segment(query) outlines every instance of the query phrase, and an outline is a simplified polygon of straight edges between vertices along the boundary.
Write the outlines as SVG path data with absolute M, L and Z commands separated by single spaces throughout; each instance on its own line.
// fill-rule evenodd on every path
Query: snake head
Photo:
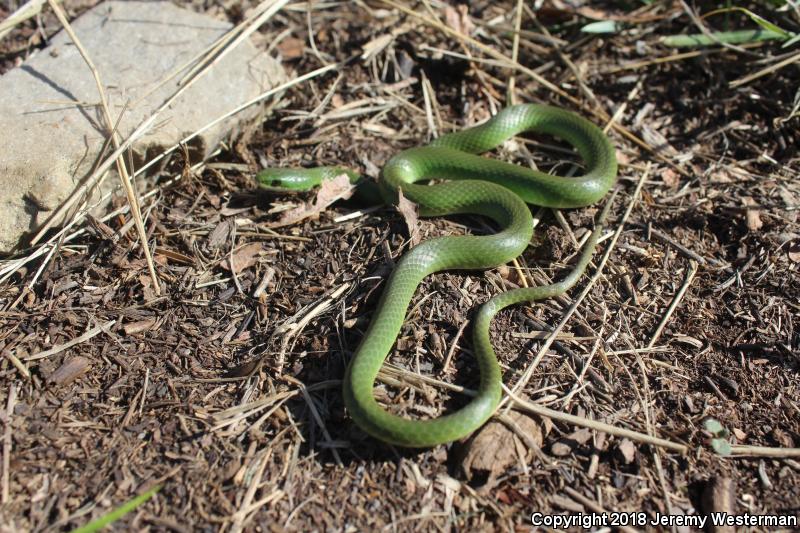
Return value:
M 300 168 L 269 168 L 257 173 L 256 178 L 261 188 L 272 190 L 286 190 L 305 191 L 320 185 L 323 181 L 332 179 L 342 174 L 347 175 L 351 183 L 355 183 L 360 177 L 355 171 L 341 167 L 330 166 L 306 169 Z

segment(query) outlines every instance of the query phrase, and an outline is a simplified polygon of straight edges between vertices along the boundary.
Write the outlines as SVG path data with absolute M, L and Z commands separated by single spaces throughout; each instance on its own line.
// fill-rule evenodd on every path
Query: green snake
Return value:
M 494 234 L 482 236 L 447 236 L 424 241 L 402 256 L 390 276 L 367 331 L 346 372 L 343 383 L 344 402 L 352 418 L 365 432 L 385 442 L 406 447 L 428 447 L 462 438 L 483 425 L 498 407 L 502 392 L 500 368 L 490 341 L 489 327 L 494 315 L 509 305 L 548 298 L 563 293 L 577 281 L 588 264 L 600 233 L 602 214 L 574 269 L 562 281 L 546 286 L 515 289 L 494 296 L 480 308 L 473 322 L 473 350 L 481 372 L 477 393 L 467 405 L 451 414 L 428 420 L 414 420 L 390 414 L 378 404 L 373 393 L 376 377 L 399 333 L 414 292 L 426 276 L 439 271 L 454 269 L 485 269 L 500 266 L 523 254 L 533 235 L 533 219 L 528 204 L 554 208 L 571 208 L 589 205 L 601 199 L 615 182 L 617 171 L 616 153 L 608 137 L 592 123 L 570 112 L 545 105 L 526 104 L 507 107 L 481 125 L 439 137 L 426 146 L 410 148 L 391 158 L 383 169 L 378 184 L 385 202 L 396 203 L 399 191 L 419 207 L 419 214 L 426 217 L 459 214 L 478 214 L 493 220 L 501 230 Z M 476 155 L 494 148 L 515 135 L 528 131 L 552 135 L 572 144 L 584 161 L 585 175 L 570 178 L 553 175 Z M 358 173 L 339 167 L 321 167 L 310 169 L 266 169 L 256 176 L 262 186 L 304 190 L 344 173 L 354 182 L 359 179 Z M 436 178 L 434 185 L 416 183 Z

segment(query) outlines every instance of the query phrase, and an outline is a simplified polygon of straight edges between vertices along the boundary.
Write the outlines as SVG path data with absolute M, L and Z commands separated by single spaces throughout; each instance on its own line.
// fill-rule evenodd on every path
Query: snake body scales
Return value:
M 494 296 L 479 309 L 473 321 L 473 350 L 480 369 L 480 383 L 476 396 L 463 408 L 435 419 L 414 420 L 390 414 L 375 401 L 373 390 L 376 376 L 396 340 L 415 291 L 425 277 L 437 271 L 453 269 L 485 269 L 500 266 L 521 255 L 532 238 L 533 220 L 528 204 L 554 208 L 572 208 L 590 205 L 603 197 L 616 181 L 617 167 L 615 151 L 608 137 L 592 123 L 564 109 L 544 105 L 524 104 L 505 108 L 485 123 L 461 131 L 443 135 L 426 146 L 410 148 L 392 157 L 382 170 L 379 185 L 385 201 L 395 203 L 399 191 L 418 206 L 420 215 L 426 217 L 456 214 L 478 214 L 492 219 L 500 229 L 496 234 L 477 236 L 446 236 L 424 241 L 402 256 L 390 276 L 366 334 L 347 369 L 343 384 L 344 401 L 352 419 L 367 433 L 386 442 L 405 447 L 429 447 L 463 438 L 484 424 L 493 413 L 501 398 L 501 371 L 489 338 L 489 322 L 502 309 L 513 304 L 549 298 L 564 292 L 578 280 L 588 264 L 600 233 L 602 214 L 574 269 L 562 280 L 551 285 L 511 290 Z M 584 161 L 585 174 L 578 177 L 562 177 L 479 156 L 517 134 L 528 131 L 552 135 L 572 145 Z M 262 186 L 295 189 L 307 189 L 345 172 L 355 182 L 359 174 L 340 167 L 320 167 L 311 169 L 266 169 L 256 176 Z M 431 178 L 453 180 L 431 185 L 416 183 Z

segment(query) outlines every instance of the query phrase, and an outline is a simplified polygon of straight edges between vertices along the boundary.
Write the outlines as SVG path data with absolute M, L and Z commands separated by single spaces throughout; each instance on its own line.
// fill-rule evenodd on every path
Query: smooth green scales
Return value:
M 447 269 L 484 269 L 500 266 L 520 256 L 532 238 L 533 219 L 526 203 L 555 208 L 573 208 L 592 204 L 605 195 L 616 179 L 617 165 L 614 148 L 604 133 L 590 122 L 565 110 L 541 105 L 517 105 L 503 110 L 484 124 L 440 137 L 427 146 L 408 149 L 393 157 L 384 167 L 379 184 L 383 198 L 390 204 L 396 201 L 398 189 L 419 207 L 421 216 L 437 216 L 460 213 L 484 215 L 494 220 L 501 229 L 494 235 L 440 237 L 423 242 L 404 255 L 393 270 L 369 328 L 346 372 L 343 387 L 344 400 L 353 419 L 367 433 L 386 442 L 408 447 L 428 447 L 462 438 L 481 426 L 493 413 L 501 398 L 501 373 L 489 336 L 489 325 L 496 313 L 512 304 L 543 299 L 562 293 L 574 284 L 586 268 L 600 233 L 598 222 L 576 266 L 563 281 L 548 286 L 518 289 L 496 295 L 479 309 L 473 325 L 473 349 L 480 367 L 480 385 L 477 394 L 468 405 L 451 414 L 430 420 L 411 420 L 388 413 L 374 400 L 373 389 L 376 376 L 399 333 L 414 292 L 425 276 Z M 583 176 L 570 178 L 556 176 L 475 155 L 495 148 L 510 137 L 525 131 L 532 131 L 553 135 L 570 143 L 584 160 L 587 171 Z M 321 167 L 314 169 L 266 169 L 256 177 L 263 185 L 306 190 L 344 172 L 354 181 L 359 178 L 355 172 L 337 167 Z M 420 185 L 415 182 L 432 178 L 460 180 L 432 185 Z

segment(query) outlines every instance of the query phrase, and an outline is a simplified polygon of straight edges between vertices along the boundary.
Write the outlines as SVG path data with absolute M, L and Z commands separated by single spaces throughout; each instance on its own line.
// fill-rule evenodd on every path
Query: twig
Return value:
M 453 339 L 449 348 L 442 367 L 441 373 L 446 374 L 449 370 L 449 366 L 454 354 L 457 347 L 459 341 L 463 333 L 469 322 L 468 320 L 464 320 L 459 327 L 458 331 Z
M 141 167 L 133 174 L 134 178 L 145 171 L 162 159 L 208 129 L 251 106 L 301 83 L 319 76 L 342 65 L 342 63 L 337 63 L 310 72 L 271 89 L 244 103 L 207 124 L 160 154 Z M 85 192 L 108 168 L 137 138 L 145 133 L 153 123 L 154 116 L 150 117 L 113 153 L 95 171 L 62 205 L 52 218 L 57 218 L 72 206 L 76 198 Z M 28 256 L 15 260 L 10 264 L 0 269 L 0 281 L 4 280 L 25 264 L 48 252 L 51 248 L 47 246 L 41 246 Z M 72 227 L 82 220 L 90 210 L 102 203 L 111 193 L 107 193 L 101 200 L 79 211 L 68 224 L 55 235 L 53 239 L 58 239 Z M 65 243 L 83 233 L 83 228 L 65 237 Z M 127 212 L 127 206 L 112 212 L 114 216 Z M 43 235 L 44 227 L 36 237 L 30 243 L 35 244 Z M 159 187 L 141 197 L 146 198 L 162 189 Z M 191 168 L 198 169 L 202 166 L 202 161 Z M 103 217 L 104 222 L 111 217 Z
M 677 307 L 695 276 L 697 272 L 698 266 L 697 262 L 690 260 L 690 267 L 685 277 L 682 285 L 676 294 L 662 319 L 653 334 L 646 348 L 652 348 L 660 336 L 664 328 Z
M 800 52 L 799 52 L 781 61 L 756 72 L 733 81 L 729 83 L 730 88 L 736 88 L 747 83 L 776 71 L 795 62 L 800 61 Z
M 186 144 L 199 135 L 223 121 L 251 106 L 275 95 L 283 92 L 299 84 L 341 67 L 346 62 L 340 62 L 314 70 L 271 89 L 268 90 L 215 119 L 179 141 L 171 147 L 167 149 L 144 165 L 133 175 L 136 176 L 144 172 L 168 155 Z
M 0 282 L 5 281 L 16 271 L 26 264 L 45 254 L 55 246 L 69 242 L 82 235 L 87 231 L 84 227 L 71 233 L 67 233 L 95 208 L 105 203 L 112 193 L 108 191 L 94 203 L 85 207 L 75 214 L 70 221 L 53 236 L 50 241 L 40 246 L 28 255 L 8 262 L 0 270 Z M 166 181 L 139 197 L 140 202 L 151 197 L 171 186 L 183 177 L 181 173 L 172 179 Z M 105 222 L 115 217 L 130 212 L 127 204 L 103 216 L 100 221 Z M 190 168 L 193 172 L 201 169 L 204 163 L 200 162 Z
M 690 6 L 684 0 L 680 0 L 680 3 L 687 14 L 695 25 L 701 32 L 705 36 L 712 41 L 725 48 L 739 52 L 746 53 L 744 49 L 726 42 L 720 40 L 703 24 L 701 20 Z
M 60 219 L 71 207 L 79 196 L 102 180 L 105 174 L 121 155 L 131 147 L 134 142 L 146 134 L 156 122 L 157 117 L 165 110 L 169 108 L 180 95 L 210 70 L 214 63 L 210 62 L 188 80 L 182 80 L 181 86 L 171 95 L 123 141 L 121 145 L 96 168 L 61 206 L 50 217 L 51 221 Z M 182 143 L 190 140 L 217 123 L 266 98 L 286 88 L 281 86 L 268 91 L 231 111 L 186 138 L 161 155 L 139 169 L 134 175 L 135 177 L 146 170 L 165 155 L 180 147 Z M 30 241 L 32 245 L 37 243 L 44 235 L 44 231 L 40 230 Z M 327 71 L 340 65 L 335 64 L 323 68 Z M 235 33 L 242 30 L 240 26 L 230 30 Z M 214 54 L 216 49 L 212 48 L 209 53 Z
M 231 532 L 238 532 L 242 531 L 245 520 L 248 514 L 253 510 L 251 504 L 257 490 L 261 484 L 261 480 L 268 461 L 271 456 L 271 450 L 269 447 L 258 459 L 256 471 L 252 477 L 243 498 L 239 508 L 232 517 L 233 521 L 231 528 Z
M 278 374 L 282 373 L 282 369 L 286 354 L 290 343 L 297 337 L 313 318 L 324 312 L 350 287 L 350 283 L 346 282 L 337 288 L 328 295 L 321 298 L 313 308 L 305 307 L 288 319 L 275 330 L 274 335 L 284 335 L 281 344 L 281 350 L 277 358 Z
M 4 355 L 9 359 L 14 366 L 26 379 L 30 379 L 31 375 L 29 369 L 20 361 L 16 355 L 9 351 L 4 351 Z
M 4 423 L 3 462 L 2 493 L 2 504 L 8 503 L 10 494 L 9 484 L 10 478 L 10 456 L 12 449 L 12 441 L 11 420 L 16 401 L 16 384 L 12 383 L 10 387 L 8 397 Z
M 597 98 L 593 91 L 586 84 L 579 70 L 572 60 L 564 53 L 565 47 L 561 46 L 557 46 L 553 48 L 561 60 L 572 73 L 574 78 L 577 83 L 579 88 L 586 96 L 597 108 L 602 110 L 602 105 Z M 551 36 L 549 31 L 538 19 L 535 12 L 527 6 L 525 6 L 529 16 L 542 34 L 547 36 Z
M 597 266 L 595 273 L 556 326 L 551 333 L 549 338 L 545 341 L 534 359 L 528 367 L 521 378 L 514 387 L 515 393 L 527 385 L 534 371 L 558 335 L 577 309 L 601 275 L 611 253 L 638 198 L 640 192 L 650 172 L 650 165 L 648 161 L 647 168 L 639 181 L 628 206 L 606 250 Z M 507 399 L 503 399 L 501 406 L 505 403 Z
M 586 497 L 574 489 L 567 486 L 563 490 L 571 497 L 589 509 L 596 513 L 599 513 L 607 516 L 609 514 L 606 509 L 594 501 Z M 637 529 L 627 526 L 618 526 L 619 531 L 627 533 L 638 533 Z
M 289 0 L 267 0 L 259 4 L 253 14 L 246 20 L 229 31 L 208 54 L 205 59 L 201 61 L 180 80 L 179 85 L 189 84 L 195 75 L 209 69 L 220 62 L 220 60 L 246 40 L 249 36 L 287 4 Z
M 661 447 L 684 454 L 688 452 L 688 446 L 635 431 L 622 428 L 601 422 L 564 413 L 536 404 L 532 403 L 520 398 L 503 384 L 502 386 L 508 397 L 515 408 L 540 416 L 614 435 L 631 439 L 636 441 Z M 378 377 L 387 371 L 407 380 L 401 382 L 401 385 L 410 385 L 408 380 L 415 380 L 443 388 L 472 397 L 476 395 L 477 391 L 455 385 L 425 376 L 416 374 L 404 369 L 385 364 Z
M 659 240 L 671 246 L 684 255 L 702 265 L 706 265 L 710 264 L 721 268 L 727 272 L 732 272 L 731 267 L 715 259 L 710 259 L 703 257 L 677 242 L 662 232 L 646 225 L 634 222 L 632 224 L 645 230 L 650 235 L 654 236 Z
M 760 457 L 785 458 L 800 457 L 800 448 L 786 448 L 768 447 L 744 445 L 733 445 L 731 448 L 731 455 L 735 457 L 753 456 Z
M 6 35 L 12 31 L 15 26 L 25 21 L 38 15 L 46 1 L 47 0 L 30 0 L 20 7 L 13 13 L 0 23 L 0 40 L 2 40 Z
M 518 0 L 515 11 L 514 30 L 512 45 L 511 60 L 518 63 L 518 56 L 523 5 L 524 5 L 523 0 Z M 506 97 L 508 105 L 514 105 L 516 102 L 515 91 L 516 77 L 512 70 L 512 74 L 508 80 L 507 93 Z
M 333 440 L 309 393 L 306 387 L 303 383 L 298 381 L 297 384 L 308 406 L 315 421 L 320 428 L 325 438 L 330 444 Z M 337 449 L 332 446 L 331 451 L 339 468 L 343 465 L 342 461 Z
M 92 338 L 101 332 L 106 330 L 115 324 L 117 320 L 111 320 L 103 324 L 99 325 L 76 338 L 63 344 L 52 347 L 52 348 L 24 358 L 25 361 L 34 361 L 46 358 L 61 352 L 71 347 L 86 341 Z
M 514 404 L 519 408 L 536 415 L 553 419 L 617 436 L 626 438 L 647 444 L 658 446 L 683 454 L 688 453 L 688 446 L 631 430 L 557 411 L 522 399 L 504 385 L 502 385 L 504 391 Z
M 486 54 L 502 62 L 507 67 L 520 71 L 549 90 L 604 121 L 609 119 L 608 115 L 601 109 L 590 108 L 581 101 L 563 90 L 531 69 L 513 61 L 503 54 L 473 38 L 463 34 L 435 20 L 429 19 L 411 9 L 392 0 L 380 0 L 408 15 L 418 19 L 431 26 L 464 43 L 468 43 Z M 663 162 L 669 165 L 682 175 L 686 175 L 686 171 L 661 154 L 653 147 L 623 126 L 615 122 L 614 129 L 625 137 Z
M 138 202 L 122 153 L 117 157 L 117 169 L 131 209 L 131 213 L 133 217 L 150 276 L 153 283 L 153 289 L 156 296 L 160 296 L 161 292 L 160 283 L 154 265 Z M 108 131 L 115 148 L 118 152 L 120 148 L 120 139 L 116 130 L 108 107 L 108 103 L 103 84 L 98 71 L 86 50 L 72 28 L 57 0 L 48 0 L 58 19 L 73 42 L 92 73 L 101 99 L 101 106 Z
M 272 280 L 275 274 L 275 269 L 271 267 L 267 267 L 263 277 L 256 287 L 251 296 L 255 299 L 259 299 L 263 293 L 267 286 Z

